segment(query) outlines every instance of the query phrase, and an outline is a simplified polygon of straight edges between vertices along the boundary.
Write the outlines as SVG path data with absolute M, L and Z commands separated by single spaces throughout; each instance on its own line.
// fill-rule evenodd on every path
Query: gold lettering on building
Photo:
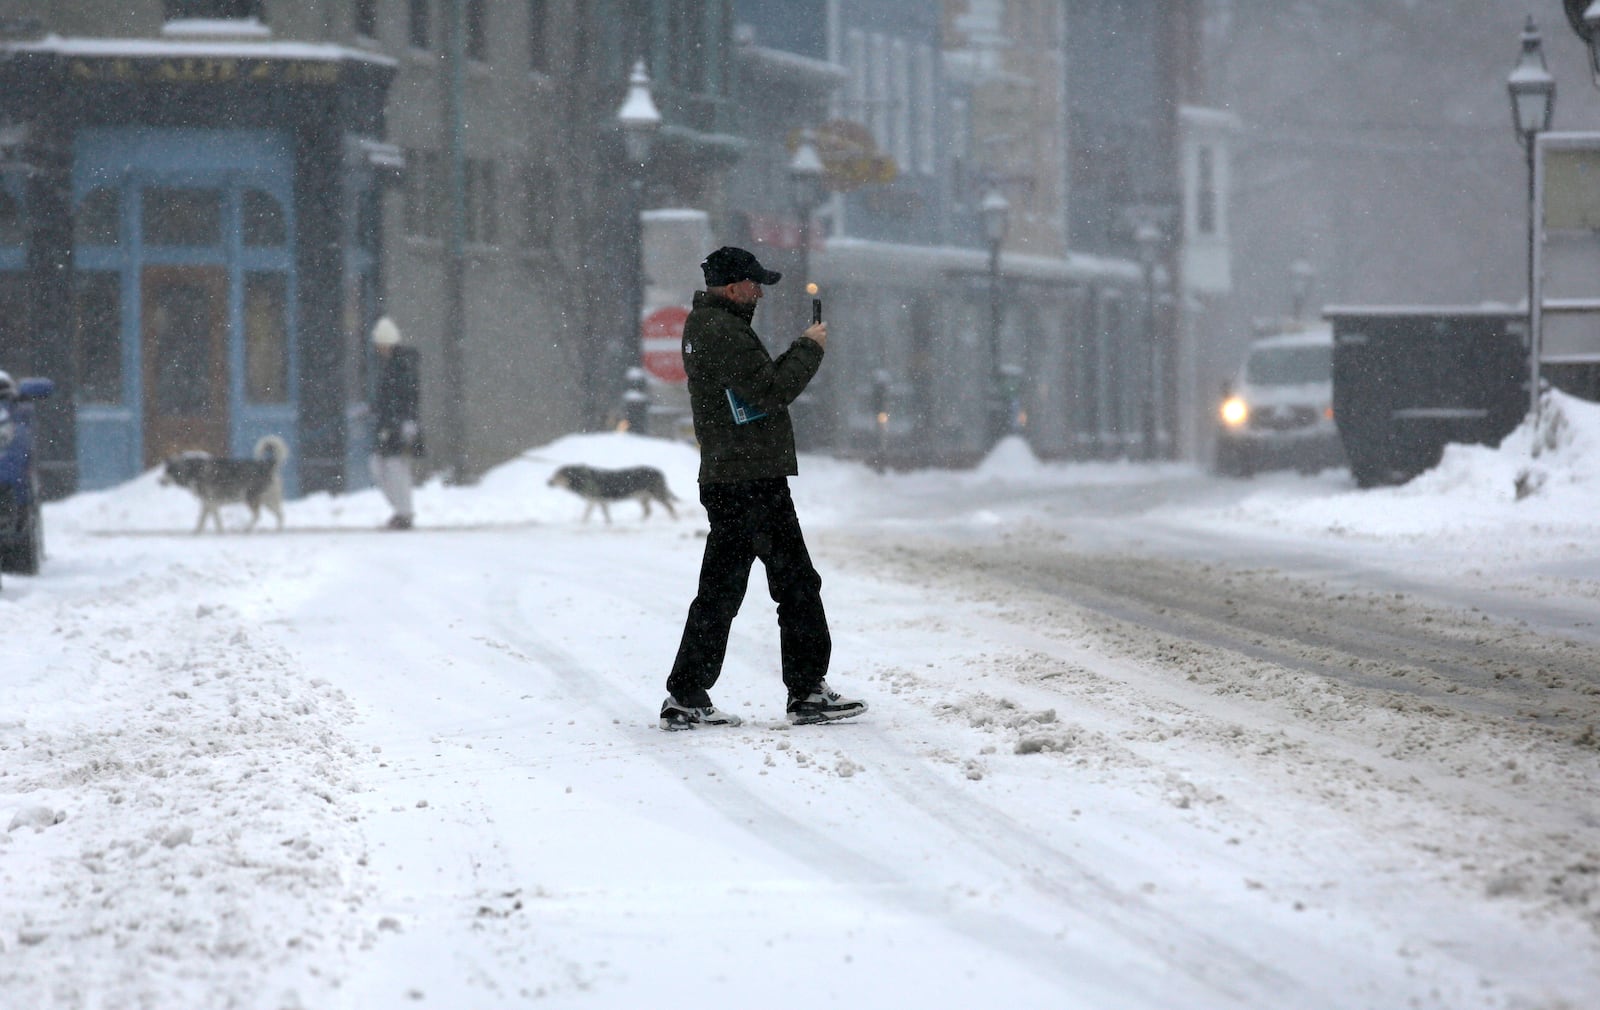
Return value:
M 180 57 L 144 60 L 123 57 L 100 59 L 78 57 L 69 60 L 66 69 L 68 78 L 75 81 L 140 84 L 195 85 L 255 84 L 262 85 L 333 85 L 339 82 L 340 68 L 338 63 L 325 61 L 253 59 L 225 57 Z

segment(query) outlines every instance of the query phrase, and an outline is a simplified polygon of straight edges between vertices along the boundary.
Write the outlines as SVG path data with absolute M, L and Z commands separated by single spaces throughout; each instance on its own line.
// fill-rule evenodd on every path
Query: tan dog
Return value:
M 219 534 L 223 531 L 219 507 L 239 502 L 250 509 L 251 517 L 247 529 L 254 529 L 263 506 L 276 515 L 278 530 L 283 529 L 283 508 L 282 467 L 290 452 L 283 439 L 275 435 L 267 435 L 256 443 L 253 459 L 215 457 L 203 452 L 182 453 L 167 459 L 160 484 L 176 485 L 191 491 L 202 505 L 194 533 L 201 533 L 209 517 Z
M 667 487 L 664 475 L 658 468 L 644 466 L 615 470 L 600 469 L 581 465 L 567 465 L 558 469 L 548 481 L 549 486 L 566 488 L 586 501 L 583 519 L 586 523 L 592 510 L 598 505 L 606 522 L 610 524 L 609 503 L 629 499 L 637 500 L 643 508 L 643 517 L 648 518 L 651 513 L 651 500 L 659 502 L 675 520 L 676 514 L 671 503 L 678 500 Z

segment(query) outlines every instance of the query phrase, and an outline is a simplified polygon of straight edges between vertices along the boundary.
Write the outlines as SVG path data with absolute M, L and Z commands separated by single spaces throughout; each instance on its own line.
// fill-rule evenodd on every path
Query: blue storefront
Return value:
M 276 433 L 292 446 L 286 482 L 292 492 L 338 490 L 361 481 L 366 434 L 357 422 L 367 395 L 367 329 L 376 313 L 380 289 L 379 190 L 399 166 L 382 138 L 381 106 L 394 68 L 382 58 L 333 46 L 53 39 L 10 45 L 0 72 L 0 310 L 0 358 L 12 372 L 51 376 L 62 392 L 41 415 L 41 472 L 49 496 L 115 485 L 186 449 L 247 456 L 260 436 Z

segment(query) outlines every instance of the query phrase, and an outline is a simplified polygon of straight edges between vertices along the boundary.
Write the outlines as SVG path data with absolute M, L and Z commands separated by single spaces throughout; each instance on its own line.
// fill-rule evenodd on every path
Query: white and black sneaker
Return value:
M 743 720 L 736 715 L 724 712 L 709 704 L 702 707 L 684 705 L 670 695 L 664 701 L 661 709 L 659 725 L 662 730 L 669 731 L 689 730 L 705 726 L 739 726 Z
M 787 704 L 788 719 L 792 724 L 803 725 L 834 721 L 854 717 L 866 711 L 866 703 L 860 700 L 844 698 L 824 681 L 810 694 L 802 697 L 792 697 Z

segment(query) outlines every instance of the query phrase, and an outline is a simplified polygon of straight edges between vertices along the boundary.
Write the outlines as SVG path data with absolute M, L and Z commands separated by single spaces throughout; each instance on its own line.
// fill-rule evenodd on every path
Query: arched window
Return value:
M 142 208 L 142 227 L 145 242 L 152 245 L 172 246 L 215 247 L 222 241 L 222 193 L 215 189 L 164 187 L 153 186 L 144 190 Z

